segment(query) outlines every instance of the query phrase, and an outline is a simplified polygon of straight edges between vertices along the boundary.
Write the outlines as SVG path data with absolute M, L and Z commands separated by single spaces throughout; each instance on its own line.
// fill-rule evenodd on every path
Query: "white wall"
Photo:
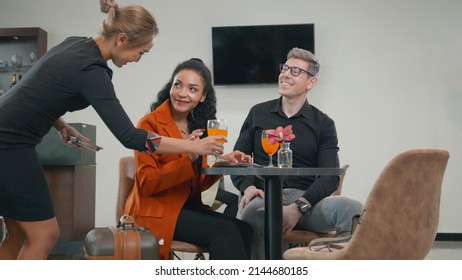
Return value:
M 210 68 L 212 64 L 211 41 L 211 26 L 298 23 L 316 23 L 316 52 L 322 64 L 321 78 L 309 96 L 309 101 L 335 119 L 339 136 L 341 162 L 352 165 L 345 180 L 344 194 L 364 201 L 377 176 L 387 162 L 397 153 L 411 148 L 430 147 L 448 149 L 451 155 L 445 176 L 441 203 L 440 232 L 462 233 L 462 225 L 459 215 L 462 211 L 462 187 L 457 174 L 462 167 L 462 114 L 460 109 L 462 105 L 462 3 L 458 0 L 398 0 L 380 1 L 352 0 L 348 1 L 336 0 L 319 1 L 307 0 L 268 1 L 264 0 L 238 0 L 232 1 L 198 0 L 194 1 L 174 0 L 165 1 L 145 0 L 129 1 L 119 0 L 120 5 L 136 2 L 147 7 L 156 17 L 161 31 L 153 50 L 137 64 L 128 65 L 122 69 L 114 68 L 114 82 L 119 98 L 134 123 L 147 111 L 150 103 L 177 63 L 191 57 L 201 57 Z M 63 1 L 49 0 L 0 0 L 0 27 L 41 27 L 48 32 L 49 48 L 71 35 L 95 36 L 99 29 L 99 23 L 104 19 L 97 0 Z M 113 223 L 117 182 L 118 158 L 132 153 L 116 141 L 93 110 L 90 108 L 80 112 L 70 113 L 65 116 L 68 122 L 81 122 L 97 125 L 97 142 L 105 148 L 97 154 L 97 188 L 96 225 L 103 226 Z M 227 151 L 232 149 L 242 123 L 252 104 L 278 97 L 277 86 L 255 86 L 217 87 L 219 116 L 230 120 L 230 133 Z

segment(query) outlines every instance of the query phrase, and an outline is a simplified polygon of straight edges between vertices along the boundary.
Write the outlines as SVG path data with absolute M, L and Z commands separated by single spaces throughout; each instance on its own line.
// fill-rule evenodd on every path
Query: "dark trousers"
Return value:
M 189 209 L 184 207 L 181 211 L 178 218 L 174 236 L 174 240 L 189 242 L 209 249 L 209 259 L 214 260 L 241 260 L 250 258 L 250 251 L 253 235 L 252 229 L 249 224 L 236 218 L 229 217 L 221 213 L 204 209 Z
M 226 207 L 224 211 L 223 210 L 223 214 L 229 217 L 236 217 L 238 209 L 239 196 L 231 192 L 219 188 L 217 192 L 216 199 L 220 201 L 226 205 Z

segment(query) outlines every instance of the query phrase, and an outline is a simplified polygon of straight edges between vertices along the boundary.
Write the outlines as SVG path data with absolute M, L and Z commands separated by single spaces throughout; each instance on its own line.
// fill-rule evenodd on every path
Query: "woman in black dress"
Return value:
M 108 14 L 102 25 L 102 30 L 96 38 L 70 37 L 47 52 L 8 93 L 0 97 L 0 216 L 4 217 L 9 233 L 9 237 L 0 248 L 0 259 L 46 259 L 59 237 L 59 229 L 45 178 L 35 148 L 45 134 L 54 126 L 61 134 L 64 141 L 68 142 L 70 136 L 80 137 L 85 141 L 89 140 L 65 122 L 62 117 L 65 113 L 83 109 L 91 105 L 102 119 L 117 139 L 127 148 L 142 151 L 164 153 L 187 153 L 206 154 L 223 152 L 223 145 L 214 140 L 225 138 L 219 137 L 211 137 L 199 140 L 199 135 L 192 141 L 161 137 L 153 132 L 135 128 L 117 99 L 111 79 L 112 71 L 106 63 L 109 59 L 119 68 L 130 62 L 138 62 L 143 54 L 147 53 L 153 46 L 153 41 L 158 32 L 156 21 L 148 11 L 137 5 L 118 7 L 113 0 L 100 0 L 101 11 Z

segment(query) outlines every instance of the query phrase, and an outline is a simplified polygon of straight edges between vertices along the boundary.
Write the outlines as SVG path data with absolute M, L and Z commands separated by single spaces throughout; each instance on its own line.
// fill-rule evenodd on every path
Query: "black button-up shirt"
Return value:
M 241 129 L 239 137 L 233 150 L 239 150 L 247 154 L 253 154 L 255 164 L 268 165 L 269 157 L 264 151 L 261 144 L 261 130 L 274 129 L 279 126 L 284 127 L 291 124 L 295 139 L 290 141 L 290 147 L 293 152 L 293 167 L 339 167 L 337 134 L 334 121 L 318 109 L 306 102 L 297 114 L 288 118 L 282 110 L 281 98 L 258 104 L 252 107 Z M 283 187 L 305 190 L 304 197 L 313 205 L 336 190 L 338 186 L 339 176 L 306 176 L 298 177 L 292 176 L 283 180 Z M 242 192 L 248 187 L 253 185 L 260 189 L 264 189 L 264 181 L 254 176 L 231 176 L 233 184 Z M 277 153 L 273 157 L 273 164 L 277 166 Z

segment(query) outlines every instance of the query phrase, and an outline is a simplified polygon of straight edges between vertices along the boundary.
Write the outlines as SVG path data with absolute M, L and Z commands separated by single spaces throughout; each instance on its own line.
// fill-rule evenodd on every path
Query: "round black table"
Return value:
M 342 168 L 293 168 L 263 167 L 255 167 L 248 165 L 243 166 L 235 165 L 225 166 L 206 168 L 202 169 L 202 173 L 210 175 L 231 175 L 254 176 L 262 177 L 265 181 L 265 258 L 272 260 L 278 260 L 282 259 L 283 250 L 282 227 L 282 187 L 283 179 L 292 176 L 328 176 L 343 175 L 346 171 Z

